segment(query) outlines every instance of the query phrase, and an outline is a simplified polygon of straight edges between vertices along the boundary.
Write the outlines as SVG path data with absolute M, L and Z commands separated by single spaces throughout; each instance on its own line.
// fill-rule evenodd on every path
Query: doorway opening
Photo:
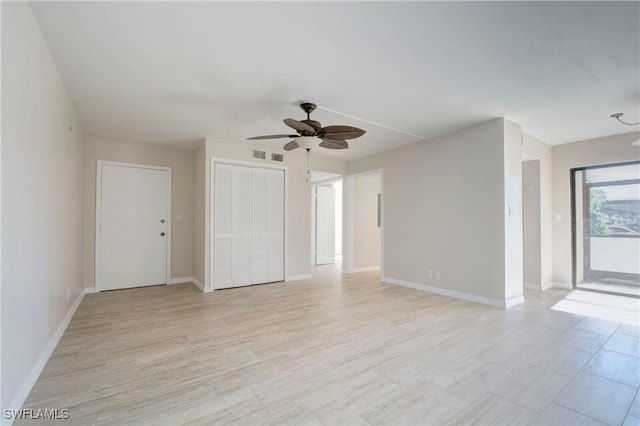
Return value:
M 311 266 L 335 264 L 340 264 L 342 257 L 342 187 L 343 181 L 341 175 L 311 171 L 311 178 L 312 183 L 311 188 L 312 193 L 311 262 Z
M 573 287 L 577 289 L 636 297 L 640 297 L 640 161 L 626 163 L 576 168 L 571 170 L 572 208 L 572 226 L 573 244 L 572 251 Z
M 384 277 L 384 254 L 383 250 L 384 228 L 384 203 L 383 170 L 377 169 L 369 171 L 347 176 L 345 182 L 346 217 L 345 224 L 345 249 L 343 267 L 343 273 L 349 273 L 374 271 Z

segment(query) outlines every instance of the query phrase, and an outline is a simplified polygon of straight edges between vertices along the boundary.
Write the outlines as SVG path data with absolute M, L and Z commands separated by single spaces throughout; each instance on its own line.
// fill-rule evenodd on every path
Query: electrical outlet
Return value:
M 433 272 L 432 270 L 428 270 L 427 273 L 427 279 L 431 280 L 432 278 L 433 280 Z
M 435 280 L 440 280 L 440 274 L 439 272 L 435 272 Z

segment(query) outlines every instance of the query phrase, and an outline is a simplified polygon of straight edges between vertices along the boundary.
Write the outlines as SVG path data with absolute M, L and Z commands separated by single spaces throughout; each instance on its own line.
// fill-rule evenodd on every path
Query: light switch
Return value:
M 526 187 L 526 191 L 529 193 L 533 193 L 534 190 L 533 185 L 534 184 L 527 184 Z
M 176 217 L 176 218 L 178 221 L 182 221 L 183 217 L 183 216 L 182 212 L 177 212 Z

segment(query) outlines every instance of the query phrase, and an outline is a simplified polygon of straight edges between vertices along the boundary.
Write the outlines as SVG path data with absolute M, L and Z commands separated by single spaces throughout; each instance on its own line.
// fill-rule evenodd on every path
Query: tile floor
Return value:
M 54 424 L 534 424 L 583 424 L 640 425 L 640 352 L 638 327 L 549 309 L 570 293 L 563 290 L 525 291 L 526 303 L 507 311 L 379 282 L 376 272 L 341 276 L 330 267 L 316 269 L 314 279 L 226 290 L 203 295 L 191 283 L 111 292 L 86 296 L 27 401 L 24 408 L 68 408 L 71 418 Z

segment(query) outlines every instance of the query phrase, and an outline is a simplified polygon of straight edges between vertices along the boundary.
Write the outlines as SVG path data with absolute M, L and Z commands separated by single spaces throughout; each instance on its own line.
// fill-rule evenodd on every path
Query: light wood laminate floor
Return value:
M 555 289 L 543 292 L 525 291 L 526 303 L 508 311 L 378 282 L 377 272 L 342 276 L 332 266 L 316 268 L 314 279 L 225 290 L 203 295 L 192 283 L 108 292 L 86 296 L 25 404 L 25 408 L 68 408 L 71 419 L 50 422 L 57 424 L 535 424 L 636 424 L 640 423 L 638 328 L 549 310 L 569 292 Z

